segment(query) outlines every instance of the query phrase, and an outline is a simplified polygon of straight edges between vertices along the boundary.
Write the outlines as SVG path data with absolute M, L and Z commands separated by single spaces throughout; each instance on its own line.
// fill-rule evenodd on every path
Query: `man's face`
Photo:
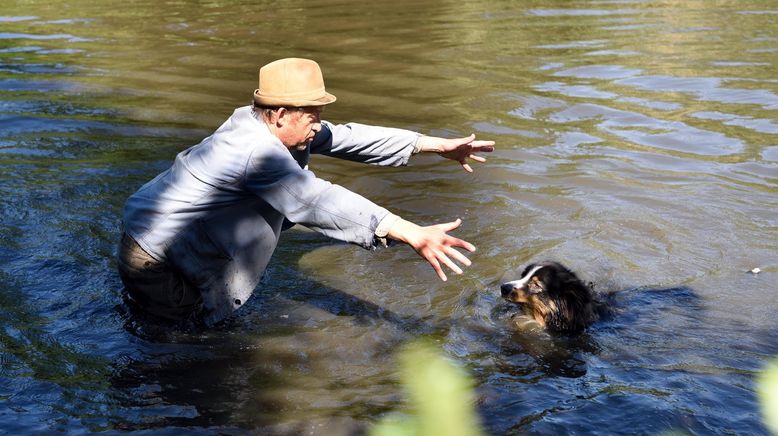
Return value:
M 286 117 L 286 121 L 279 136 L 284 145 L 293 150 L 304 150 L 310 144 L 314 137 L 321 129 L 321 114 L 323 110 L 323 106 L 316 107 L 296 108 L 287 110 L 282 117 Z

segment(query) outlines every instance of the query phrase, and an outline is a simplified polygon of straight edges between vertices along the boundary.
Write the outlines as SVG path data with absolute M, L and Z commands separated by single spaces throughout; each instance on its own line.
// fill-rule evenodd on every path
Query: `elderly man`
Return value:
M 470 266 L 470 260 L 454 248 L 475 251 L 474 245 L 446 234 L 460 225 L 460 221 L 422 227 L 401 218 L 355 193 L 316 177 L 307 167 L 311 152 L 375 165 L 404 166 L 413 153 L 434 152 L 461 163 L 466 171 L 472 171 L 466 160 L 486 161 L 473 153 L 493 151 L 493 141 L 474 141 L 474 136 L 452 139 L 424 136 L 411 131 L 357 124 L 334 125 L 320 119 L 323 107 L 337 99 L 326 91 L 319 65 L 311 60 L 288 57 L 263 66 L 259 73 L 259 87 L 254 93 L 254 105 L 236 109 L 228 120 L 201 143 L 179 153 L 171 167 L 140 188 L 125 204 L 118 268 L 131 304 L 164 319 L 210 325 L 222 320 L 244 304 L 258 284 L 283 230 L 297 222 L 325 235 L 372 249 L 390 239 L 406 243 L 431 264 L 441 279 L 446 280 L 442 264 L 459 275 L 462 271 L 455 262 Z

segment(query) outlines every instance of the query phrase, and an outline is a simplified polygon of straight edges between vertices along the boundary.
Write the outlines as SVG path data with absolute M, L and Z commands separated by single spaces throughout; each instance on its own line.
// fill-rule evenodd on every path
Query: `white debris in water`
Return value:
M 761 272 L 761 269 L 757 267 L 758 268 L 753 268 L 753 269 L 749 271 L 754 274 L 757 274 Z

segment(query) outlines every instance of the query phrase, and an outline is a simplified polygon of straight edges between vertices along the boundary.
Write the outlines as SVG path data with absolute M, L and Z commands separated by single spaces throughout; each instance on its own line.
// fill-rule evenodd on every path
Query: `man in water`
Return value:
M 126 201 L 123 217 L 123 229 L 118 260 L 119 272 L 132 305 L 167 320 L 213 325 L 243 305 L 257 286 L 283 230 L 297 222 L 330 237 L 372 249 L 385 244 L 387 239 L 406 243 L 429 262 L 440 278 L 446 281 L 443 265 L 460 275 L 462 271 L 456 262 L 469 266 L 470 260 L 454 248 L 475 251 L 474 245 L 446 233 L 459 227 L 461 220 L 423 227 L 405 220 L 357 194 L 318 178 L 306 168 L 311 153 L 385 166 L 406 165 L 412 153 L 433 152 L 461 163 L 466 171 L 473 172 L 466 159 L 485 162 L 476 152 L 493 152 L 494 141 L 476 141 L 473 135 L 464 138 L 448 139 L 421 135 L 412 131 L 351 123 L 337 126 L 320 119 L 323 108 L 337 99 L 326 91 L 319 64 L 309 59 L 287 58 L 272 62 L 259 69 L 259 87 L 254 93 L 254 105 L 238 108 L 215 132 L 200 143 L 178 154 L 171 167 L 143 186 Z

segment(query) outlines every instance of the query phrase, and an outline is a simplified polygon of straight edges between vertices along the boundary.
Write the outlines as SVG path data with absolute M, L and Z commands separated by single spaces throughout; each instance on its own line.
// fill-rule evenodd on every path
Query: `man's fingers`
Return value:
M 474 141 L 469 144 L 471 153 L 480 152 L 493 152 L 495 148 L 495 141 Z
M 450 256 L 466 266 L 470 266 L 471 262 L 468 258 L 452 248 L 446 248 L 446 253 L 440 252 L 441 253 L 436 253 L 432 256 L 428 260 L 442 281 L 447 281 L 447 278 L 441 266 L 441 262 L 443 264 L 456 274 L 463 274 L 463 270 L 453 261 L 448 257 Z
M 431 256 L 428 260 L 428 261 L 436 272 L 439 277 L 443 282 L 447 281 L 447 278 L 438 261 L 434 256 Z
M 470 173 L 474 172 L 472 168 L 468 163 L 464 162 L 460 163 L 465 171 Z
M 460 248 L 472 252 L 476 250 L 474 245 L 464 240 L 448 235 L 447 233 L 461 226 L 462 220 L 458 218 L 455 221 L 433 225 L 426 228 L 430 232 L 421 245 L 414 245 L 420 255 L 427 260 L 442 281 L 447 281 L 447 277 L 443 270 L 442 265 L 444 265 L 456 274 L 463 274 L 463 269 L 455 261 L 464 266 L 470 266 L 472 262 L 463 254 L 459 252 L 456 248 Z
M 446 254 L 442 253 L 438 253 L 437 256 L 438 260 L 444 264 L 451 270 L 457 274 L 462 274 L 463 272 L 461 268 L 449 258 Z
M 463 248 L 471 252 L 476 251 L 476 247 L 472 244 L 462 239 L 457 238 L 446 234 L 446 240 L 440 241 L 445 245 L 451 247 L 458 247 Z M 462 220 L 458 217 L 455 221 L 446 223 L 438 224 L 434 226 L 446 233 L 456 229 L 462 224 Z
M 466 146 L 470 146 L 474 141 L 475 135 L 471 134 L 470 136 L 466 137 L 451 139 L 448 140 L 452 151 L 454 149 L 458 149 L 461 147 Z M 450 147 L 445 147 L 448 148 Z
M 454 239 L 449 245 L 453 247 L 459 247 L 471 252 L 475 252 L 476 251 L 476 247 L 472 244 L 468 242 L 461 239 L 455 238 L 451 238 Z
M 460 263 L 466 266 L 470 266 L 471 262 L 468 258 L 458 251 L 450 247 L 447 250 L 447 252 L 448 256 L 452 257 Z
M 493 141 L 484 141 L 481 140 L 477 141 L 472 141 L 470 144 L 473 148 L 479 151 L 493 151 L 494 149 L 495 142 Z
M 480 156 L 474 155 L 476 154 L 470 154 L 468 157 L 473 160 L 479 162 L 486 162 L 486 159 Z
M 455 221 L 446 223 L 442 223 L 435 226 L 439 228 L 439 229 L 446 233 L 459 227 L 462 223 L 461 219 L 457 218 Z

